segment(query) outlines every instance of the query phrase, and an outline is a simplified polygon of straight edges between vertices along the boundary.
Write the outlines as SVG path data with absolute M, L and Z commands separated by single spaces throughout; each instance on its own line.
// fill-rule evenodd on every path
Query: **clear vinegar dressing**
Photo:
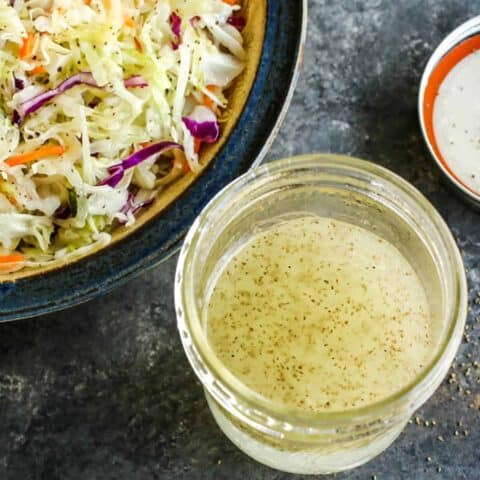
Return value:
M 254 237 L 234 255 L 219 275 L 204 311 L 204 318 L 209 343 L 225 366 L 248 387 L 268 398 L 287 406 L 316 412 L 361 407 L 380 400 L 399 390 L 413 380 L 431 358 L 433 351 L 429 309 L 424 289 L 413 268 L 394 246 L 367 230 L 336 220 L 317 217 L 305 217 L 280 223 Z

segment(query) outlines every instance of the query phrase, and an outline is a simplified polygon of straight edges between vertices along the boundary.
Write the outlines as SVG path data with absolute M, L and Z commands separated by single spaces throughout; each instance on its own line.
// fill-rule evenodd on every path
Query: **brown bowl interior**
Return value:
M 235 82 L 227 93 L 229 104 L 227 109 L 222 116 L 225 120 L 222 124 L 221 138 L 216 144 L 204 146 L 200 153 L 202 167 L 198 172 L 186 174 L 164 189 L 158 197 L 154 204 L 141 215 L 133 226 L 129 228 L 120 227 L 113 232 L 111 243 L 105 247 L 92 250 L 86 255 L 53 262 L 46 267 L 25 269 L 12 273 L 0 275 L 0 283 L 42 274 L 64 267 L 93 254 L 102 249 L 108 248 L 117 242 L 134 233 L 148 222 L 153 220 L 184 192 L 201 175 L 203 170 L 214 160 L 216 155 L 222 147 L 230 134 L 243 110 L 254 81 L 261 56 L 267 15 L 267 0 L 245 0 L 243 9 L 247 22 L 243 34 L 245 41 L 245 48 L 247 52 L 246 67 L 243 73 Z

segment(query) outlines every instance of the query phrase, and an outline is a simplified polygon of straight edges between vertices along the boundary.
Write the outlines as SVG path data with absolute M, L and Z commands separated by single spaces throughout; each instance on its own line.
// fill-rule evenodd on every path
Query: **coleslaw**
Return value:
M 244 69 L 245 52 L 241 32 L 245 24 L 239 1 L 230 0 L 0 0 L 0 273 L 48 264 L 57 260 L 87 253 L 110 242 L 112 231 L 120 225 L 133 226 L 139 211 L 149 206 L 167 185 L 186 173 L 200 169 L 199 154 L 202 144 L 218 142 L 221 112 L 228 105 L 224 91 Z

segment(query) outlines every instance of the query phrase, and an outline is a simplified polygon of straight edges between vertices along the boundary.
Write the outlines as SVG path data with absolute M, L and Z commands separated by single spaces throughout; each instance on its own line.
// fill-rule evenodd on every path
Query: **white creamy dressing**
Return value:
M 450 71 L 441 85 L 435 102 L 433 116 L 433 128 L 438 147 L 446 163 L 458 178 L 466 185 L 473 190 L 480 193 L 480 51 L 476 51 L 463 59 Z

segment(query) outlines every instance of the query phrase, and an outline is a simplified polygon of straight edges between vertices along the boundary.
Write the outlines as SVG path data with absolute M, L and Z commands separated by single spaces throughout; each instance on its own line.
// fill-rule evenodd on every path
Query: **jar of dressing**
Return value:
M 284 471 L 305 474 L 337 472 L 360 465 L 386 449 L 402 431 L 414 411 L 430 397 L 446 375 L 461 340 L 467 312 L 467 287 L 461 256 L 446 225 L 428 201 L 408 183 L 383 168 L 364 161 L 333 155 L 311 155 L 279 161 L 248 172 L 220 192 L 199 216 L 187 236 L 180 255 L 175 282 L 175 299 L 179 331 L 188 359 L 204 387 L 208 403 L 220 428 L 235 445 L 259 462 Z

